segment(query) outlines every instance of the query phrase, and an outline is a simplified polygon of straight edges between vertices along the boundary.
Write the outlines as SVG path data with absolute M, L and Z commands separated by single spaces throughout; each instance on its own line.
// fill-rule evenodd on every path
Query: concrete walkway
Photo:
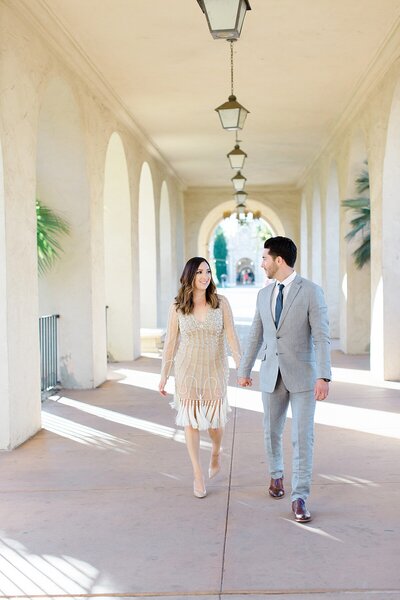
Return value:
M 309 525 L 298 525 L 291 518 L 289 495 L 278 502 L 267 497 L 260 400 L 258 392 L 236 389 L 233 370 L 229 394 L 233 408 L 224 441 L 223 474 L 208 484 L 208 496 L 202 500 L 193 498 L 191 472 L 182 433 L 173 426 L 173 412 L 156 391 L 160 366 L 159 358 L 144 357 L 132 363 L 112 365 L 111 380 L 94 391 L 65 391 L 43 405 L 43 430 L 14 452 L 0 454 L 1 481 L 0 504 L 0 597 L 94 597 L 216 599 L 353 600 L 400 600 L 400 384 L 378 384 L 371 379 L 365 357 L 346 357 L 334 350 L 335 378 L 328 401 L 317 406 L 316 449 L 312 495 L 309 504 L 315 518 Z M 290 419 L 286 434 L 287 488 L 290 481 Z M 211 446 L 204 435 L 202 445 L 203 463 L 206 470 Z

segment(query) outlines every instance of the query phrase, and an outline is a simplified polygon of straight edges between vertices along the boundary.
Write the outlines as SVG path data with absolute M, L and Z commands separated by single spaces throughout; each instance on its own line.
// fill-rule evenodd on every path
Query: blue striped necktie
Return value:
M 278 326 L 280 317 L 282 312 L 283 306 L 283 292 L 284 284 L 279 284 L 279 291 L 276 302 L 275 311 L 275 324 L 277 328 Z

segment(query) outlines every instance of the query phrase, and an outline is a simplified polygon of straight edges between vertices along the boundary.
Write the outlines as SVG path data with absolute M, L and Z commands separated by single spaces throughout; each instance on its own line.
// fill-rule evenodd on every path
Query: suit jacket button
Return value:
M 280 339 L 280 336 L 277 336 L 276 339 Z
M 276 356 L 278 356 L 278 353 L 276 353 Z

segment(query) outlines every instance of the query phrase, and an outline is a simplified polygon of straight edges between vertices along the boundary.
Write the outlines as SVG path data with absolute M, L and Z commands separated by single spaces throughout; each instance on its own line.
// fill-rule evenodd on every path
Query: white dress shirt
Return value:
M 282 284 L 286 287 L 283 288 L 283 308 L 285 304 L 285 299 L 290 289 L 291 285 L 297 274 L 294 270 L 285 280 L 281 281 L 276 281 L 274 289 L 272 293 L 271 302 L 271 309 L 273 318 L 275 319 L 275 310 L 277 298 L 279 291 L 279 285 Z

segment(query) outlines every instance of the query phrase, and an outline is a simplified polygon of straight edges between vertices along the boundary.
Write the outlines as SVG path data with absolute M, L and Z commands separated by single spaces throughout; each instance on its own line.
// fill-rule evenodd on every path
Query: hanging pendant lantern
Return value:
M 214 39 L 239 39 L 242 27 L 247 10 L 252 10 L 248 0 L 197 0 L 199 5 L 206 17 L 210 32 Z
M 237 192 L 242 191 L 243 191 L 247 180 L 246 177 L 243 176 L 239 170 L 237 173 L 231 180 L 235 189 Z
M 233 42 L 236 40 L 230 40 L 231 68 L 231 94 L 228 99 L 229 100 L 215 109 L 220 118 L 221 124 L 224 129 L 230 131 L 235 131 L 240 130 L 243 128 L 247 115 L 250 112 L 240 104 L 234 94 L 233 83 Z
M 240 103 L 238 103 L 235 95 L 230 95 L 227 102 L 224 103 L 215 109 L 218 112 L 222 126 L 225 130 L 230 131 L 240 130 L 243 128 L 247 115 L 249 111 L 243 107 Z
M 236 144 L 233 150 L 227 154 L 230 164 L 232 169 L 239 170 L 243 168 L 245 160 L 247 156 L 245 152 L 241 150 L 239 144 Z
M 243 191 L 239 191 L 234 194 L 235 202 L 236 200 L 236 205 L 237 207 L 241 206 L 245 206 L 246 200 L 248 195 L 247 192 Z

